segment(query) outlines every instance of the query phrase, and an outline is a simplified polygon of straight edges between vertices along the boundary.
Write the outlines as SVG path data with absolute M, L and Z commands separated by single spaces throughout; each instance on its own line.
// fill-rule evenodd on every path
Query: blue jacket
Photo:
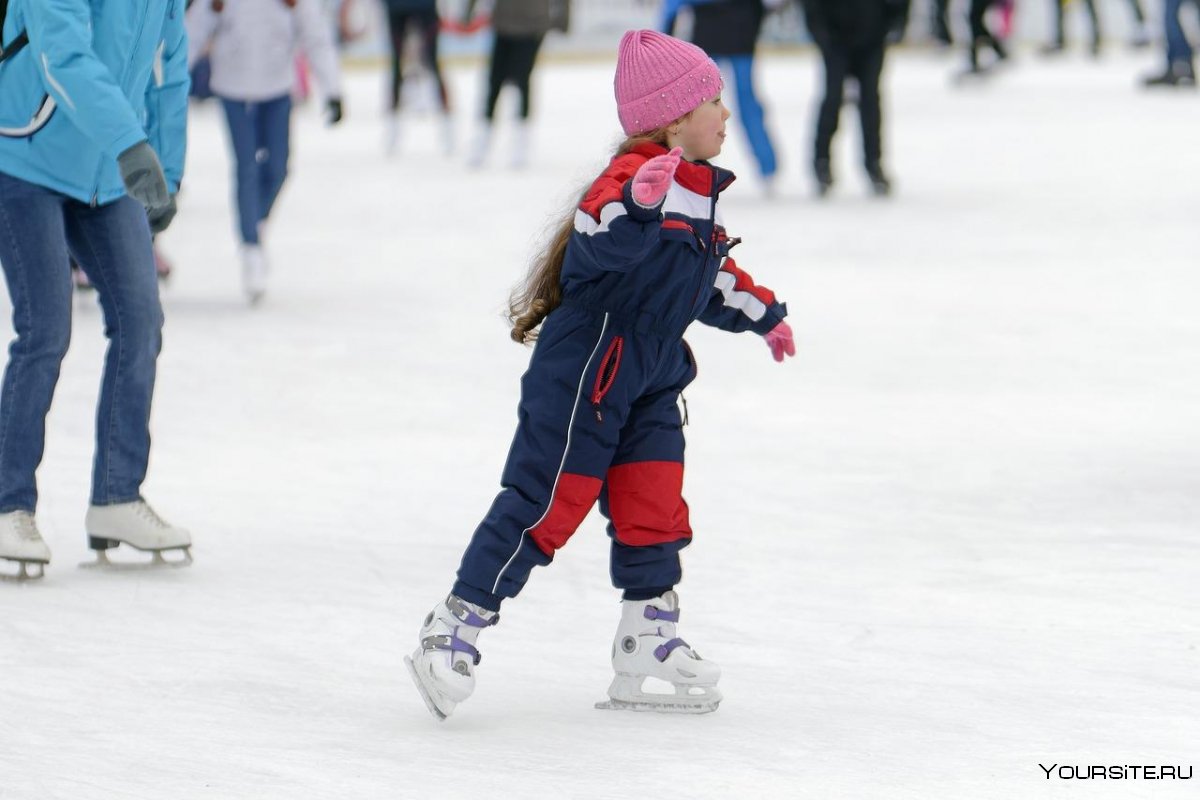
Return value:
M 115 158 L 129 147 L 147 139 L 158 153 L 172 191 L 179 189 L 185 156 L 188 77 L 184 20 L 185 0 L 11 0 L 1 37 L 9 43 L 25 30 L 30 44 L 0 65 L 0 172 L 55 190 L 81 201 L 101 205 L 125 194 Z
M 652 209 L 640 207 L 631 197 L 632 177 L 644 162 L 667 151 L 659 145 L 644 143 L 624 155 L 616 157 L 586 193 L 575 215 L 575 227 L 562 268 L 563 303 L 628 318 L 665 336 L 680 336 L 694 320 L 730 331 L 766 334 L 788 314 L 769 289 L 758 285 L 730 258 L 730 249 L 741 240 L 728 238 L 718 206 L 718 195 L 735 179 L 732 172 L 701 162 L 681 161 L 663 203 Z

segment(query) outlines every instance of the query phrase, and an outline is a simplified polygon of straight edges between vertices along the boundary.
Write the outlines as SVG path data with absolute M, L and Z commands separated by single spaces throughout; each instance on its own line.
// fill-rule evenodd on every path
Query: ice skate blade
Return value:
M 595 708 L 599 710 L 612 710 L 696 715 L 715 712 L 719 705 L 720 699 L 695 703 L 683 703 L 619 700 L 610 698 L 609 700 L 595 703 Z
M 416 666 L 411 657 L 404 655 L 404 661 L 411 677 L 418 691 L 431 714 L 440 721 L 444 721 L 449 717 L 449 712 L 443 712 L 437 705 L 432 694 L 422 681 L 417 671 Z
M 14 574 L 0 572 L 0 581 L 5 581 L 17 583 L 23 583 L 31 581 L 41 580 L 44 576 L 44 570 L 48 562 L 30 560 L 10 559 L 18 565 L 18 572 Z M 31 574 L 28 568 L 32 566 L 37 566 L 37 574 Z
M 96 560 L 79 563 L 79 568 L 109 571 L 130 571 L 164 569 L 168 568 L 175 569 L 191 565 L 193 561 L 189 547 L 171 548 L 159 551 L 144 551 L 133 548 L 139 552 L 150 552 L 153 560 L 146 562 L 114 562 L 108 558 L 106 550 L 95 550 Z M 181 549 L 182 557 L 178 559 L 165 559 L 162 553 Z

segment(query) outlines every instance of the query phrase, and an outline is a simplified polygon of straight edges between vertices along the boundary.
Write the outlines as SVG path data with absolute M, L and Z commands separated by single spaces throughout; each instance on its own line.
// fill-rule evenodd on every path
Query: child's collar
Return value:
M 715 196 L 726 189 L 736 178 L 733 172 L 713 165 L 706 161 L 692 162 L 682 158 L 675 174 L 675 181 L 688 190 L 707 197 Z M 652 142 L 644 142 L 635 146 L 631 152 L 650 158 L 667 153 L 667 148 Z

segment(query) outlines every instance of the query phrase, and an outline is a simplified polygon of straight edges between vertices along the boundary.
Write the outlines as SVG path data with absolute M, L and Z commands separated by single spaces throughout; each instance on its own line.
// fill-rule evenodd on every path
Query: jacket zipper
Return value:
M 716 251 L 716 226 L 715 222 L 716 188 L 717 172 L 716 168 L 710 166 L 712 173 L 712 183 L 711 187 L 709 219 L 712 230 L 710 246 L 704 250 L 706 256 L 704 262 L 691 303 L 688 320 L 685 324 L 684 331 L 691 321 L 690 317 L 696 312 L 696 302 L 703 287 L 704 277 L 707 272 L 708 264 L 708 255 Z
M 623 348 L 623 336 L 615 336 L 606 351 L 601 363 L 591 397 L 591 401 L 597 422 L 604 422 L 600 405 L 603 399 L 613 386 L 619 369 Z

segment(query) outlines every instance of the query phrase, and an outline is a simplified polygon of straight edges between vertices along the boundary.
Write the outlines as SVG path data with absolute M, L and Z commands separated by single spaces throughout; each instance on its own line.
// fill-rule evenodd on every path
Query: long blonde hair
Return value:
M 510 336 L 518 344 L 531 344 L 536 341 L 540 324 L 562 301 L 561 272 L 566 252 L 574 227 L 574 219 L 578 200 L 554 228 L 545 250 L 534 258 L 525 280 L 514 289 L 509 301 L 508 319 L 512 326 Z M 628 137 L 617 146 L 613 158 L 629 153 L 640 144 L 651 143 L 666 147 L 668 126 L 664 126 L 649 132 Z

